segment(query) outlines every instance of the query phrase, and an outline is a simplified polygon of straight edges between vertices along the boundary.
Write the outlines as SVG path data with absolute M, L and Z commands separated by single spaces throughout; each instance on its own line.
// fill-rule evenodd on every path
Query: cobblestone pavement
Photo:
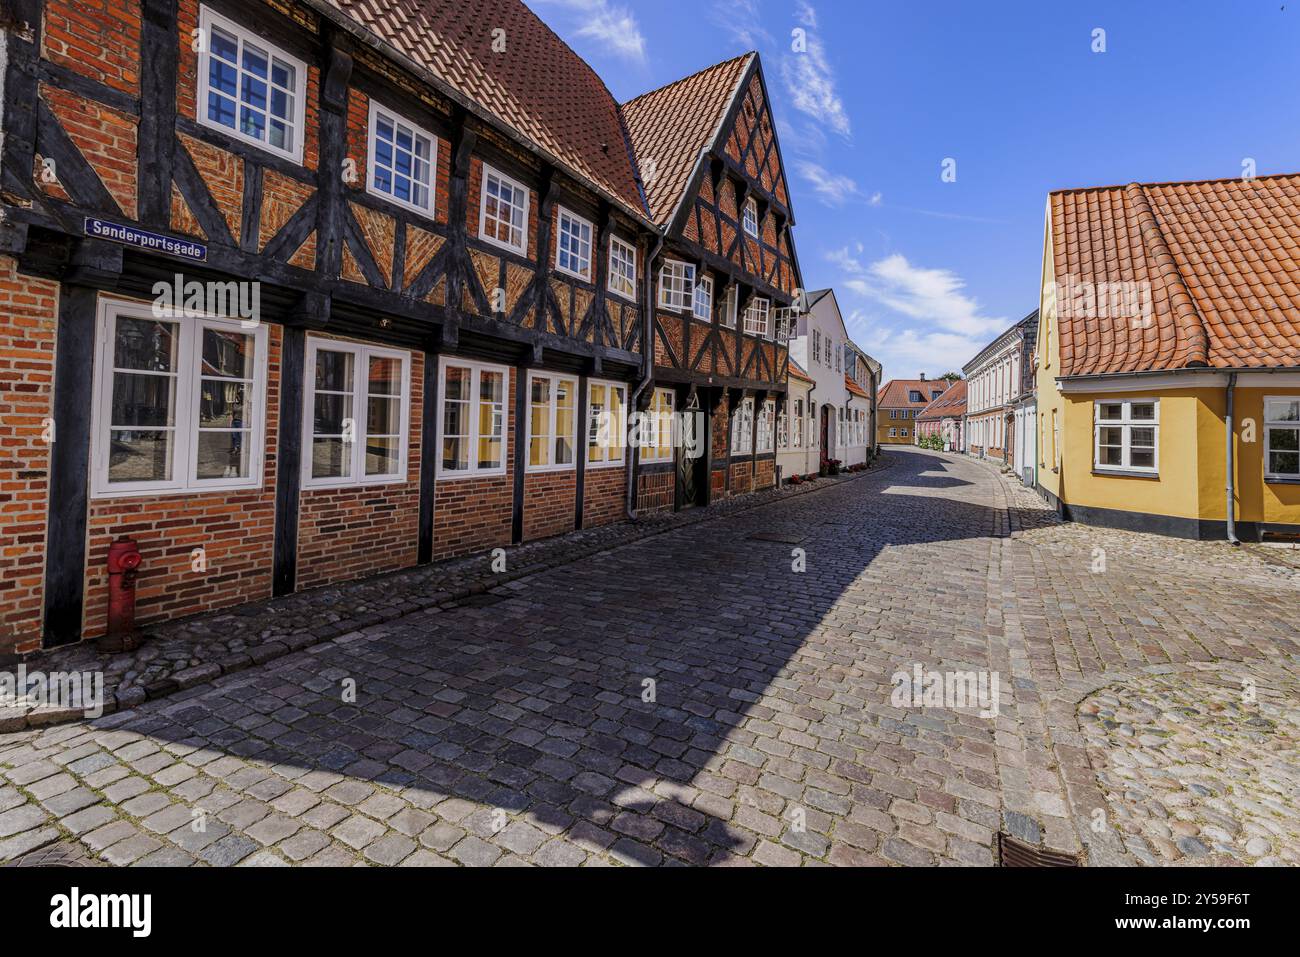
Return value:
M 0 860 L 72 841 L 108 864 L 767 864 L 993 864 L 999 830 L 1101 863 L 1294 862 L 1300 838 L 1295 764 L 1298 574 L 1219 543 L 1196 543 L 1057 523 L 1037 499 L 978 461 L 897 449 L 894 466 L 848 483 L 665 533 L 520 579 L 461 602 L 370 625 L 268 663 L 94 721 L 0 735 Z M 996 707 L 898 701 L 894 674 L 990 672 L 998 676 Z

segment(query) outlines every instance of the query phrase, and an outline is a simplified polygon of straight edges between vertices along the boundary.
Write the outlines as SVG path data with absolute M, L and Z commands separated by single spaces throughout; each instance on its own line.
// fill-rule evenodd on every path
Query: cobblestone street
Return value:
M 1058 523 L 1040 500 L 981 463 L 957 456 L 894 448 L 889 466 L 859 479 L 696 523 L 526 576 L 452 606 L 421 609 L 101 719 L 0 735 L 0 861 L 54 848 L 111 864 L 599 865 L 604 864 L 995 864 L 1000 831 L 1097 864 L 1300 863 L 1299 570 L 1244 549 Z M 998 678 L 995 717 L 978 707 L 896 706 L 893 674 L 922 670 L 990 672 Z

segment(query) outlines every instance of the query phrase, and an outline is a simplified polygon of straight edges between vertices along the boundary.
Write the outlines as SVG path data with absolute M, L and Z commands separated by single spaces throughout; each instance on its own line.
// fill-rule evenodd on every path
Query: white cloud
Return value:
M 820 201 L 829 206 L 836 207 L 844 205 L 848 201 L 861 198 L 862 194 L 856 182 L 846 175 L 833 173 L 817 163 L 806 160 L 799 160 L 796 164 L 798 171 L 808 182 Z
M 783 56 L 780 66 L 786 90 L 796 108 L 846 138 L 851 132 L 850 122 L 842 100 L 837 91 L 834 72 L 826 57 L 824 47 L 815 31 L 817 27 L 817 11 L 808 3 L 801 0 L 795 14 L 805 33 L 805 49 L 801 52 L 793 51 Z
M 760 7 L 758 0 L 715 0 L 710 11 L 710 19 L 727 33 L 738 43 L 747 49 L 757 49 L 761 47 L 771 47 L 774 43 L 772 35 L 765 29 L 759 25 Z
M 532 0 L 536 3 L 549 4 L 564 8 L 574 15 L 574 31 L 577 35 L 600 44 L 613 54 L 622 58 L 640 63 L 645 61 L 645 38 L 633 14 L 624 7 L 611 5 L 610 0 Z

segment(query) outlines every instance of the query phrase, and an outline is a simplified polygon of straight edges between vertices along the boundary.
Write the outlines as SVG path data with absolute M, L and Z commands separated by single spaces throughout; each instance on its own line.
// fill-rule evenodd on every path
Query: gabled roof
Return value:
M 1063 376 L 1167 370 L 1191 367 L 1247 368 L 1300 366 L 1300 173 L 1262 178 L 1120 186 L 1056 192 L 1049 197 L 1052 264 L 1055 270 L 1061 372 Z M 1117 309 L 1080 308 L 1082 294 L 1102 283 L 1122 283 L 1150 304 L 1145 310 L 1126 305 Z
M 930 393 L 935 388 L 946 391 L 949 386 L 948 379 L 927 379 L 901 380 L 895 379 L 888 382 L 878 390 L 877 403 L 879 407 L 906 408 L 922 408 L 931 402 Z M 919 390 L 924 398 L 921 402 L 914 402 L 909 399 L 909 392 L 914 389 Z
M 647 198 L 652 220 L 661 226 L 669 223 L 690 181 L 702 152 L 713 146 L 723 121 L 740 89 L 740 82 L 756 53 L 750 52 L 710 67 L 628 101 L 622 108 L 631 142 L 645 181 Z
M 845 381 L 845 387 L 851 394 L 865 398 L 870 398 L 870 394 L 859 386 L 847 373 L 844 377 Z
M 334 8 L 392 49 L 509 127 L 526 140 L 641 217 L 647 216 L 619 108 L 598 74 L 519 0 L 312 0 L 317 8 Z M 494 30 L 504 30 L 509 53 L 493 52 Z
M 800 379 L 809 383 L 814 383 L 815 381 L 800 365 L 791 358 L 788 362 L 789 376 Z
M 961 416 L 965 414 L 967 405 L 967 380 L 957 380 L 938 398 L 930 402 L 917 416 L 917 420 L 934 419 Z

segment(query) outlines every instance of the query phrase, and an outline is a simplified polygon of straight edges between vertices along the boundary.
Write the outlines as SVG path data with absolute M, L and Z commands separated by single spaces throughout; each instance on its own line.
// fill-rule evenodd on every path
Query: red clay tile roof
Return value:
M 660 225 L 667 224 L 688 184 L 702 151 L 712 146 L 720 124 L 735 96 L 741 79 L 755 54 L 751 52 L 715 65 L 629 101 L 622 108 L 635 154 L 645 183 L 651 218 Z
M 847 373 L 845 376 L 845 388 L 851 393 L 858 396 L 866 398 L 870 398 L 870 394 L 861 388 Z
M 935 389 L 946 390 L 949 384 L 946 379 L 924 380 L 916 380 L 890 380 L 882 386 L 877 395 L 878 406 L 888 408 L 922 408 L 931 402 L 931 391 Z M 919 390 L 924 398 L 921 402 L 912 402 L 909 398 L 909 392 L 914 389 Z
M 788 360 L 789 374 L 792 377 L 801 379 L 810 383 L 815 381 L 800 365 L 791 358 Z
M 646 215 L 618 106 L 599 76 L 520 0 L 323 0 L 513 129 L 517 133 L 641 216 Z M 492 52 L 493 30 L 503 28 L 508 41 L 508 54 Z
M 1050 204 L 1062 376 L 1165 370 L 1189 367 L 1246 368 L 1300 366 L 1300 173 L 1255 179 L 1120 186 L 1052 193 Z M 1089 309 L 1078 296 L 1085 283 L 1131 283 L 1140 297 L 1149 282 L 1149 309 Z
M 958 417 L 965 414 L 967 405 L 967 380 L 956 380 L 943 395 L 929 403 L 917 416 L 918 420 L 935 420 L 947 417 Z

